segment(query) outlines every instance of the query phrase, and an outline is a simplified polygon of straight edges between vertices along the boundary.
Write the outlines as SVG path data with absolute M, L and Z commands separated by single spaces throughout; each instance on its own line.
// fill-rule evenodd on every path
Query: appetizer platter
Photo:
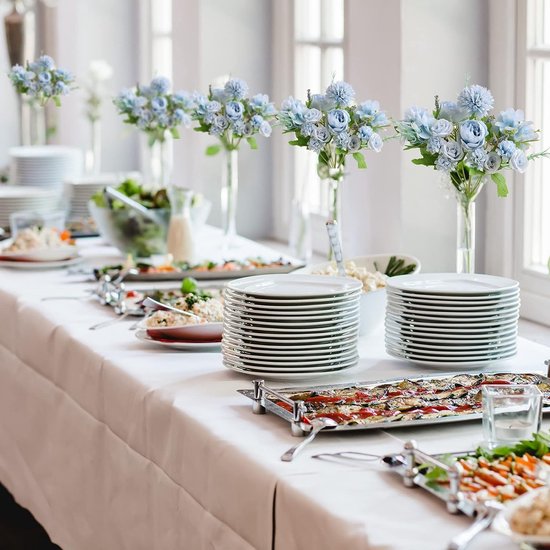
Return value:
M 289 421 L 294 435 L 304 435 L 311 430 L 311 421 L 317 418 L 328 418 L 338 423 L 333 430 L 382 429 L 444 423 L 480 419 L 482 415 L 481 396 L 482 387 L 487 384 L 536 384 L 544 397 L 546 411 L 550 411 L 550 378 L 540 374 L 495 372 L 477 374 L 433 375 L 383 381 L 300 388 L 275 389 L 266 386 L 263 380 L 255 380 L 253 389 L 237 390 L 243 395 L 253 400 L 253 412 L 259 414 L 269 411 Z
M 495 509 L 527 493 L 538 490 L 546 484 L 547 469 L 550 464 L 550 434 L 538 433 L 528 440 L 523 440 L 514 445 L 499 447 L 491 450 L 480 447 L 474 451 L 441 455 L 429 455 L 418 449 L 414 441 L 406 442 L 403 452 L 383 457 L 383 462 L 402 477 L 406 486 L 410 487 L 419 486 L 446 502 L 449 512 L 454 513 L 460 512 L 472 516 L 486 509 L 490 502 Z
M 178 281 L 186 277 L 190 277 L 200 280 L 233 279 L 252 275 L 267 274 L 288 273 L 303 266 L 303 264 L 295 263 L 281 258 L 271 261 L 259 258 L 250 258 L 245 260 L 229 260 L 221 262 L 205 262 L 197 264 L 177 263 L 170 263 L 156 266 L 152 264 L 140 262 L 134 263 L 138 273 L 129 275 L 124 279 L 128 281 Z M 97 279 L 106 274 L 114 276 L 127 266 L 121 264 L 105 266 L 94 270 L 94 274 Z

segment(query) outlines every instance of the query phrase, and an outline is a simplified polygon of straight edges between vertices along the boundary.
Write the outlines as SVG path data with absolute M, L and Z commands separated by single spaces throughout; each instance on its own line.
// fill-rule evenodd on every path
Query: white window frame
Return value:
M 524 190 L 529 181 L 524 176 L 508 172 L 507 177 L 511 196 L 506 199 L 499 199 L 493 193 L 488 194 L 486 217 L 486 268 L 489 273 L 513 277 L 520 282 L 522 304 L 520 316 L 550 326 L 550 276 L 524 267 L 524 238 L 526 195 Z M 527 2 L 523 0 L 489 0 L 490 43 L 489 52 L 490 77 L 489 82 L 497 101 L 496 111 L 511 106 L 525 110 L 527 103 L 526 91 L 527 71 Z M 536 162 L 549 162 L 543 159 Z

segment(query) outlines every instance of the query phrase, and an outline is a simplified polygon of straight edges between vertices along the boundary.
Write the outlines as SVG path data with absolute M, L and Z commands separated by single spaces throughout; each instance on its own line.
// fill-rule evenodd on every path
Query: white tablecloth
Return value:
M 147 346 L 137 340 L 124 321 L 100 331 L 89 331 L 88 326 L 111 317 L 113 312 L 90 300 L 40 301 L 40 297 L 83 294 L 91 286 L 83 275 L 68 275 L 62 271 L 28 272 L 0 268 L 0 479 L 22 505 L 29 508 L 63 550 L 98 549 L 268 549 L 287 550 L 317 548 L 432 550 L 444 548 L 449 539 L 469 524 L 469 518 L 448 515 L 443 504 L 419 490 L 406 489 L 399 478 L 374 464 L 336 464 L 310 458 L 316 453 L 351 450 L 380 454 L 399 450 L 406 439 L 415 438 L 427 452 L 470 449 L 482 439 L 479 422 L 420 429 L 323 434 L 292 463 L 282 463 L 278 457 L 297 440 L 290 435 L 288 424 L 272 415 L 253 416 L 250 402 L 235 391 L 250 386 L 250 379 L 223 368 L 220 353 L 183 353 Z M 418 368 L 385 355 L 382 331 L 360 344 L 360 365 L 346 373 L 321 379 L 319 383 L 367 380 L 422 373 Z M 506 369 L 543 372 L 550 349 L 520 339 L 518 357 L 498 365 Z M 471 549 L 514 548 L 497 534 L 484 533 Z M 97 253 L 109 258 L 114 252 L 88 246 L 86 253 L 92 261 Z M 240 252 L 267 254 L 244 241 Z

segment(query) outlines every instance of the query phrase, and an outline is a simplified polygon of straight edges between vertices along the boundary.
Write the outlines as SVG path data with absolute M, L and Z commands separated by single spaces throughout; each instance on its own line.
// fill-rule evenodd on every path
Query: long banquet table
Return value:
M 0 479 L 20 504 L 28 508 L 63 550 L 216 549 L 294 550 L 316 548 L 431 550 L 444 548 L 451 537 L 467 527 L 472 520 L 448 514 L 443 504 L 419 489 L 407 489 L 395 474 L 385 471 L 377 462 L 359 463 L 329 462 L 310 458 L 313 454 L 348 450 L 380 454 L 400 450 L 405 440 L 413 438 L 429 453 L 471 449 L 482 439 L 480 422 L 410 429 L 322 434 L 293 463 L 282 463 L 279 456 L 297 440 L 291 436 L 288 424 L 273 415 L 253 416 L 250 403 L 235 390 L 252 386 L 249 378 L 223 368 L 220 353 L 186 353 L 145 346 L 127 329 L 132 321 L 122 321 L 103 330 L 89 331 L 89 325 L 113 317 L 111 310 L 89 299 L 40 301 L 43 297 L 81 295 L 92 286 L 86 276 L 58 271 L 31 272 L 0 269 Z M 342 374 L 318 379 L 318 383 L 348 382 L 422 374 L 418 367 L 389 357 L 384 350 L 382 330 L 360 342 L 360 365 Z M 543 372 L 550 349 L 520 338 L 518 356 L 491 368 Z M 514 548 L 513 544 L 496 533 L 486 532 L 472 544 L 471 549 Z M 113 258 L 114 250 L 90 242 L 83 251 L 91 265 Z M 241 252 L 264 255 L 267 251 L 242 239 Z

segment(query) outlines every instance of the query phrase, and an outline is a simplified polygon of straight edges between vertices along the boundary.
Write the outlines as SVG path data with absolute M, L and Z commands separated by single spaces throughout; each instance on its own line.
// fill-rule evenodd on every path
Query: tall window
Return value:
M 294 56 L 295 60 L 294 77 L 294 93 L 295 97 L 305 100 L 305 94 L 309 88 L 312 94 L 323 92 L 333 79 L 342 81 L 344 74 L 344 0 L 294 0 Z M 297 187 L 295 193 L 303 200 L 307 200 L 311 212 L 326 215 L 327 209 L 327 192 L 321 184 L 316 171 L 316 155 L 302 148 L 294 149 L 295 156 L 294 169 L 294 179 Z
M 540 144 L 535 144 L 538 151 L 550 148 L 550 106 L 547 101 L 550 94 L 550 2 L 542 0 L 529 0 L 527 8 L 526 61 L 526 112 L 528 119 L 534 120 L 536 125 L 540 125 L 542 136 Z M 550 256 L 550 162 L 546 160 L 538 160 L 530 166 L 525 182 L 523 267 L 529 270 L 547 273 Z
M 172 0 L 150 0 L 151 28 L 151 68 L 152 76 L 161 75 L 172 79 L 173 66 L 172 65 Z

